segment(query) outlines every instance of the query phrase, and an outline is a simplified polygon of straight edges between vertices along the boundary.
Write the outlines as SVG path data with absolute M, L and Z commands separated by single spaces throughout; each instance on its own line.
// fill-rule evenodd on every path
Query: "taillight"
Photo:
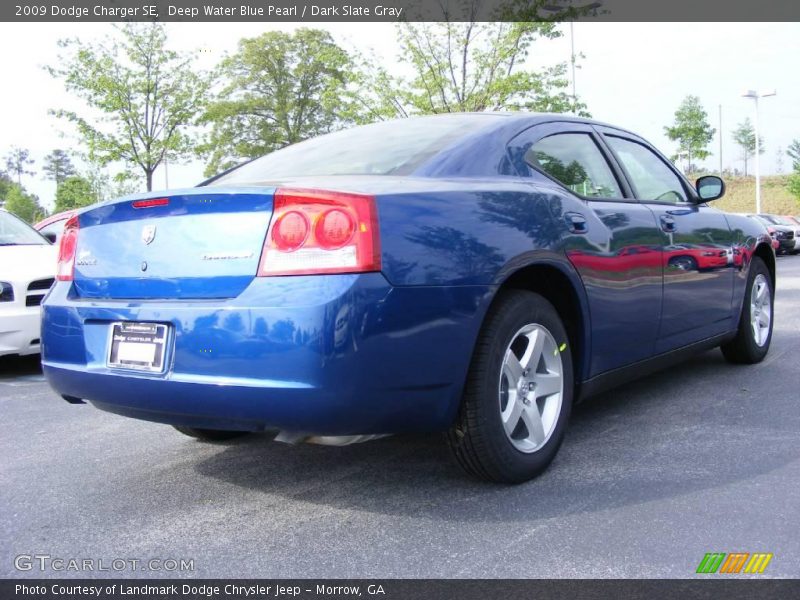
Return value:
M 65 225 L 60 242 L 57 267 L 57 273 L 56 278 L 61 281 L 73 281 L 75 259 L 78 237 L 79 227 L 77 214 L 69 219 Z
M 132 202 L 132 207 L 135 209 L 150 208 L 160 206 L 164 206 L 169 204 L 169 198 L 155 198 L 157 199 L 137 200 Z
M 273 215 L 262 252 L 258 275 L 264 276 L 334 273 L 349 273 L 379 271 L 381 267 L 378 224 L 374 196 L 317 190 L 295 189 L 279 189 L 275 193 Z

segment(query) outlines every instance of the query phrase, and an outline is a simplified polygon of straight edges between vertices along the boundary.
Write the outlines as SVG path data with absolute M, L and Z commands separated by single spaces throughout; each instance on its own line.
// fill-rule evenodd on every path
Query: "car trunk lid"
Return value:
M 80 227 L 74 273 L 74 290 L 79 297 L 117 299 L 203 299 L 236 297 L 247 287 L 256 275 L 260 256 L 272 212 L 274 188 L 211 188 L 205 187 L 170 192 L 166 195 L 150 195 L 101 205 L 81 214 L 79 220 Z

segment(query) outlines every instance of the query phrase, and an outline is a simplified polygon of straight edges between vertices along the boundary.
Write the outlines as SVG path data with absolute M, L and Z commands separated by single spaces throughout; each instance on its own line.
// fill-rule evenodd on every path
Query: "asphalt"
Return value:
M 769 552 L 775 554 L 763 576 L 800 577 L 800 260 L 800 256 L 779 259 L 775 326 L 771 352 L 760 366 L 729 366 L 717 350 L 706 352 L 679 366 L 624 386 L 576 408 L 564 446 L 551 468 L 536 481 L 511 487 L 483 484 L 464 477 L 453 464 L 440 436 L 395 437 L 346 447 L 288 446 L 256 434 L 227 443 L 206 444 L 184 437 L 166 426 L 125 419 L 82 405 L 68 405 L 46 386 L 35 359 L 0 359 L 0 577 L 172 576 L 215 577 L 509 577 L 691 577 L 706 552 Z M 193 560 L 193 572 L 135 570 L 95 572 L 16 570 L 15 557 L 36 554 L 65 559 L 92 559 L 96 569 L 118 558 Z

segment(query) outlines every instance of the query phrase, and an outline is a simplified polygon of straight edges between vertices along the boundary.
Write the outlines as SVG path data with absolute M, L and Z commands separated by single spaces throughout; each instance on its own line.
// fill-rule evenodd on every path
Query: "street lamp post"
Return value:
M 576 59 L 575 46 L 574 23 L 574 17 L 569 20 L 570 28 L 570 38 L 571 52 L 570 56 L 571 64 L 572 93 L 573 105 L 573 114 L 577 114 L 577 97 L 576 74 Z M 594 11 L 595 17 L 598 9 L 603 6 L 602 2 L 593 2 L 588 4 L 576 7 L 556 5 L 545 5 L 541 7 L 543 11 L 554 13 L 560 13 L 569 8 L 573 8 L 581 13 L 585 14 L 589 11 Z
M 754 100 L 755 113 L 754 118 L 755 146 L 755 167 L 756 189 L 756 213 L 761 215 L 761 199 L 760 176 L 760 147 L 759 124 L 759 118 L 758 99 L 776 95 L 776 90 L 772 90 L 762 91 L 758 92 L 754 90 L 747 90 L 742 95 L 743 97 L 750 98 Z

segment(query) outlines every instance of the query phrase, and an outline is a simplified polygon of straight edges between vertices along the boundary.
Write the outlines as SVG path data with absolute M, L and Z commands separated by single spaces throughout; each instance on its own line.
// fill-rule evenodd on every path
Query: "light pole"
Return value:
M 570 20 L 571 60 L 572 91 L 573 103 L 573 114 L 576 114 L 577 110 L 576 103 L 577 105 L 576 80 L 576 63 L 575 46 L 574 25 L 574 21 Z
M 761 200 L 760 177 L 760 161 L 759 159 L 760 153 L 759 120 L 758 99 L 777 95 L 775 89 L 758 92 L 754 90 L 747 90 L 741 96 L 753 99 L 755 108 L 754 124 L 755 140 L 755 167 L 756 189 L 756 213 L 761 215 Z
M 572 113 L 577 115 L 576 67 L 575 39 L 574 28 L 574 17 L 569 20 L 570 28 L 570 36 L 571 52 L 570 56 L 571 62 L 572 95 L 573 103 Z M 546 5 L 542 6 L 542 10 L 553 13 L 560 13 L 570 8 L 586 13 L 593 11 L 596 17 L 596 11 L 603 6 L 602 2 L 593 2 L 588 4 L 576 7 L 572 7 L 555 5 Z

